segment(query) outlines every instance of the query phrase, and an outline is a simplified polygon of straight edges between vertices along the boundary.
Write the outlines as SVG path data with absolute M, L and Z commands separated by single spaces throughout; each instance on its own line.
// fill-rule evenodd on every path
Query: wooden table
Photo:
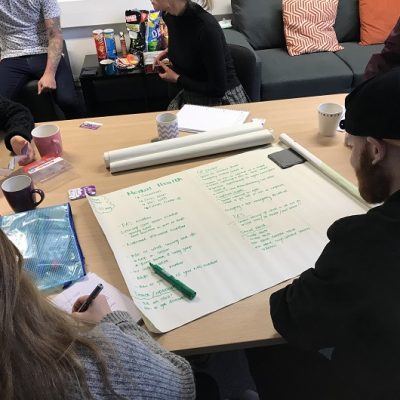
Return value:
M 152 138 L 156 136 L 155 113 L 139 114 L 97 118 L 93 119 L 104 124 L 98 131 L 79 128 L 82 119 L 56 122 L 60 126 L 65 150 L 63 157 L 73 165 L 73 171 L 64 177 L 60 176 L 57 181 L 36 185 L 46 191 L 46 197 L 42 207 L 68 202 L 67 189 L 92 184 L 96 185 L 98 194 L 103 194 L 219 159 L 226 155 L 179 162 L 169 165 L 159 166 L 113 175 L 105 168 L 102 155 L 106 151 L 146 143 Z M 157 340 L 168 349 L 183 354 L 189 354 L 273 344 L 282 340 L 273 328 L 269 312 L 268 300 L 271 293 L 284 284 L 264 291 L 165 334 L 158 336 Z M 317 106 L 323 102 L 335 102 L 343 105 L 345 94 L 318 97 L 262 102 L 236 106 L 231 108 L 246 109 L 251 112 L 249 118 L 266 118 L 266 126 L 273 129 L 275 138 L 284 131 L 348 179 L 357 182 L 349 163 L 350 150 L 343 145 L 344 134 L 339 132 L 335 138 L 322 138 L 318 136 Z M 88 271 L 93 271 L 128 295 L 128 291 L 107 241 L 86 200 L 78 200 L 71 203 L 78 236 L 86 259 Z M 11 211 L 4 197 L 0 197 L 0 209 L 2 214 Z M 5 148 L 1 146 L 0 155 L 4 165 L 10 156 Z

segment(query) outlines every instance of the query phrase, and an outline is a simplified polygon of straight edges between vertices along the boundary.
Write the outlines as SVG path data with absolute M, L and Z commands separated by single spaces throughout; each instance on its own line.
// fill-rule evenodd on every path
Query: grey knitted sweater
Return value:
M 106 315 L 102 320 L 88 335 L 97 345 L 104 357 L 111 386 L 116 393 L 126 399 L 140 400 L 145 399 L 159 400 L 164 399 L 195 399 L 194 379 L 190 365 L 186 360 L 164 349 L 153 340 L 149 334 L 132 320 L 127 312 L 117 311 Z M 107 392 L 103 382 L 93 354 L 87 348 L 79 348 L 78 353 L 85 370 L 87 382 L 94 400 L 106 399 L 110 400 L 116 397 Z M 69 400 L 82 399 L 82 395 L 77 385 L 69 391 Z

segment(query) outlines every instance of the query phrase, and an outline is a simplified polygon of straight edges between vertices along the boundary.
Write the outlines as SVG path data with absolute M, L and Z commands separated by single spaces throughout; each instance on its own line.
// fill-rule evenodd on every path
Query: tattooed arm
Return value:
M 63 42 L 60 25 L 60 18 L 58 17 L 49 19 L 45 19 L 45 24 L 47 32 L 48 40 L 48 51 L 46 68 L 43 75 L 38 83 L 38 94 L 41 94 L 43 90 L 48 89 L 56 89 L 56 85 L 55 76 L 62 52 Z

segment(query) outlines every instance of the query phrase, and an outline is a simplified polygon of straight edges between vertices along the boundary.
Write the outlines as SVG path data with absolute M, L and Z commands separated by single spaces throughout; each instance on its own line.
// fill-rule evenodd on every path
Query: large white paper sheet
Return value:
M 307 163 L 283 170 L 267 158 L 268 154 L 283 149 L 277 145 L 264 149 L 256 150 L 101 196 L 87 198 L 110 244 L 135 304 L 160 332 L 168 331 L 297 275 L 306 269 L 312 267 L 327 242 L 326 230 L 333 221 L 346 215 L 364 213 L 365 208 Z M 158 264 L 197 292 L 197 298 L 189 301 L 150 269 L 149 261 Z

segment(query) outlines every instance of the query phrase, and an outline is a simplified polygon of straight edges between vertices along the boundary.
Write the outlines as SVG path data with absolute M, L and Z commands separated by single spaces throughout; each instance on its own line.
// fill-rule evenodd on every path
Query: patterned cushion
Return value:
M 339 44 L 333 26 L 335 22 L 338 4 L 338 0 L 282 0 L 284 29 L 288 53 L 292 56 L 323 51 L 336 51 L 344 49 Z

